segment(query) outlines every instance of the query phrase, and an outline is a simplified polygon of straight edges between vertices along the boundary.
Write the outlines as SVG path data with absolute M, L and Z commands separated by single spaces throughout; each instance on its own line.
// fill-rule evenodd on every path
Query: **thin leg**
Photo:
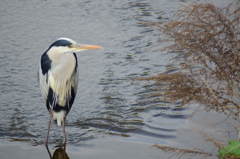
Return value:
M 50 117 L 48 125 L 48 130 L 47 131 L 45 144 L 47 147 L 48 142 L 48 138 L 50 129 L 51 122 L 53 114 L 53 110 L 50 110 Z
M 66 143 L 64 146 L 64 158 L 62 159 L 69 159 L 66 152 Z
M 61 145 L 66 145 L 66 139 L 65 126 L 65 121 L 66 117 L 64 117 L 63 120 L 63 126 L 62 124 L 63 128 L 63 144 Z
M 50 159 L 52 159 L 52 156 L 47 144 L 46 143 L 46 148 L 48 152 Z

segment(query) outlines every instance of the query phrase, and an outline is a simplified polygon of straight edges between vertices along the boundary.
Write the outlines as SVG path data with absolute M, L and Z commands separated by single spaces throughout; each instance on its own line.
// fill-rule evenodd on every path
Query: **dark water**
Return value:
M 126 148 L 126 145 L 133 144 L 136 150 L 145 149 L 139 145 L 145 145 L 146 150 L 154 143 L 171 146 L 182 145 L 189 148 L 190 142 L 184 140 L 189 137 L 194 138 L 193 132 L 187 132 L 193 125 L 188 119 L 192 112 L 190 108 L 179 109 L 177 104 L 165 110 L 169 105 L 169 101 L 162 101 L 156 97 L 146 98 L 149 91 L 145 86 L 151 83 L 139 82 L 132 83 L 132 79 L 136 77 L 146 77 L 163 71 L 167 66 L 170 56 L 159 56 L 159 52 L 152 47 L 164 38 L 156 29 L 143 25 L 145 23 L 171 19 L 178 6 L 196 2 L 188 0 L 184 1 L 178 0 L 171 1 L 163 0 L 141 1 L 143 0 L 133 1 L 125 0 L 119 1 L 113 0 L 91 1 L 84 0 L 80 1 L 54 0 L 21 0 L 17 1 L 9 0 L 1 0 L 0 5 L 1 18 L 0 23 L 1 44 L 0 63 L 0 137 L 1 143 L 0 153 L 10 153 L 5 151 L 9 141 L 18 141 L 23 144 L 34 145 L 40 146 L 44 143 L 49 115 L 41 97 L 37 81 L 37 71 L 39 57 L 49 46 L 52 42 L 61 37 L 67 37 L 73 39 L 79 43 L 99 45 L 105 48 L 101 50 L 87 51 L 78 53 L 80 75 L 78 93 L 72 109 L 67 118 L 66 130 L 69 148 L 73 155 L 76 149 L 82 148 L 87 152 L 92 153 L 93 158 L 99 157 L 97 148 L 92 148 L 87 144 L 102 145 L 104 150 L 114 148 L 112 156 L 118 156 L 116 148 Z M 53 123 L 51 128 L 49 141 L 52 146 L 62 143 L 62 129 Z M 129 151 L 124 157 L 139 158 L 138 156 L 131 156 Z M 156 148 L 153 154 L 162 156 Z M 220 5 L 224 6 L 224 1 L 219 1 Z M 107 148 L 108 140 L 111 144 Z M 30 154 L 30 150 L 25 151 Z M 45 156 L 47 152 L 43 151 Z M 75 155 L 81 156 L 81 153 Z M 152 156 L 144 156 L 147 158 Z

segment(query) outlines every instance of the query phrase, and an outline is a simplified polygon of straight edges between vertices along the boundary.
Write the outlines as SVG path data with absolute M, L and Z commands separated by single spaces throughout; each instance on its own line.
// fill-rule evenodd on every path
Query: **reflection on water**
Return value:
M 63 148 L 61 147 L 56 148 L 56 149 L 53 154 L 53 156 L 49 149 L 47 145 L 46 144 L 46 148 L 49 155 L 50 159 L 69 159 L 69 158 L 66 152 L 66 144 Z

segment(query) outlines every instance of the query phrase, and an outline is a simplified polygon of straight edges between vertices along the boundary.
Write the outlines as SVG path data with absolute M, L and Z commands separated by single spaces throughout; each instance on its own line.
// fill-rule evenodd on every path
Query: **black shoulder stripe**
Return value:
M 76 93 L 73 87 L 71 87 L 71 97 L 69 102 L 69 106 L 71 110 L 71 108 L 75 99 Z
M 53 105 L 54 101 L 54 93 L 51 87 L 50 87 L 48 92 L 47 101 L 50 105 Z
M 69 95 L 71 96 L 69 96 L 65 107 L 63 108 L 66 110 L 66 114 L 68 114 L 74 102 L 76 94 L 76 92 L 75 92 L 73 87 L 71 87 L 71 93 Z
M 46 53 L 46 51 L 41 57 L 41 65 L 42 73 L 43 75 L 47 73 L 51 68 L 51 62 L 53 61 L 51 61 Z
M 73 53 L 74 56 L 76 61 L 75 70 L 76 73 L 77 71 L 78 65 L 78 61 L 77 57 L 75 53 Z

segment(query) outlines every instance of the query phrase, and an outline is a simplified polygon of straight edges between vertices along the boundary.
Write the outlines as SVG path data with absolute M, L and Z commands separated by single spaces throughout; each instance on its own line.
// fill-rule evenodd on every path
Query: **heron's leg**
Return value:
M 63 141 L 62 145 L 66 145 L 66 138 L 65 127 L 65 123 L 66 117 L 64 117 L 63 120 L 63 126 L 62 124 L 63 128 Z
M 66 143 L 64 146 L 64 159 L 69 159 L 66 152 Z
M 49 155 L 50 159 L 52 159 L 52 156 L 47 144 L 45 145 Z
M 50 110 L 50 117 L 48 125 L 48 130 L 47 131 L 45 144 L 47 147 L 48 142 L 48 138 L 50 129 L 51 122 L 53 114 L 53 110 Z

